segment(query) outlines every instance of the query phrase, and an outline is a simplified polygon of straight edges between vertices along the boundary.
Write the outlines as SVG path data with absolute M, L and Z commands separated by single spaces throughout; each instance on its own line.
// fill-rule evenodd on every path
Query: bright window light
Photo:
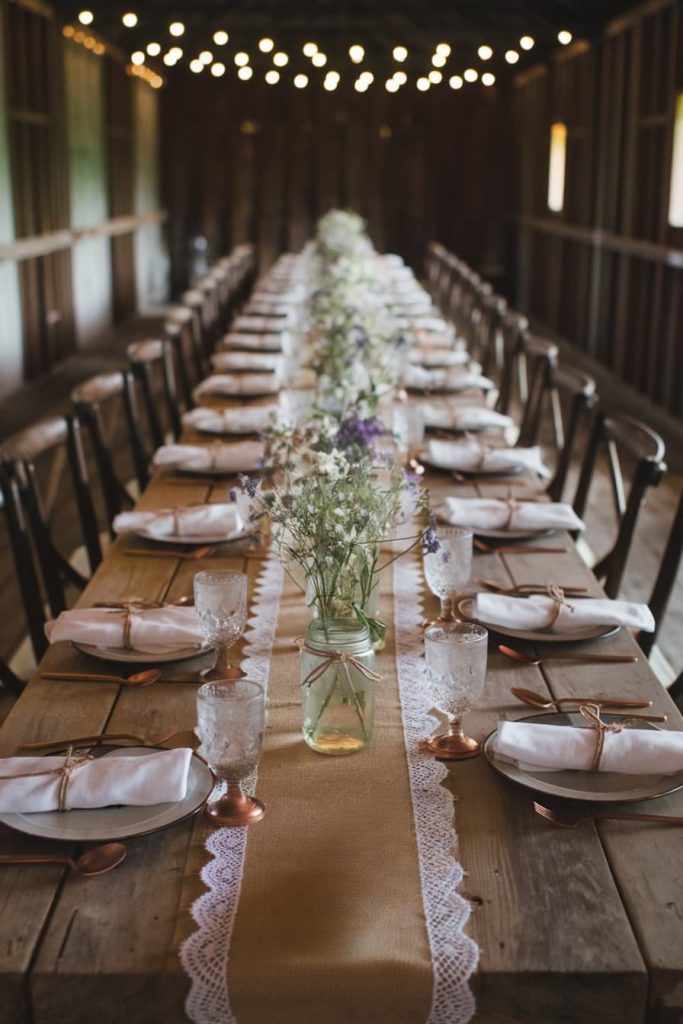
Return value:
M 670 226 L 679 228 L 683 226 L 683 91 L 677 95 L 676 101 L 674 127 L 669 202 L 668 219 Z
M 548 196 L 547 200 L 549 209 L 555 212 L 561 212 L 564 205 L 566 150 L 567 126 L 563 123 L 558 122 L 551 125 L 550 136 L 550 150 L 548 188 Z

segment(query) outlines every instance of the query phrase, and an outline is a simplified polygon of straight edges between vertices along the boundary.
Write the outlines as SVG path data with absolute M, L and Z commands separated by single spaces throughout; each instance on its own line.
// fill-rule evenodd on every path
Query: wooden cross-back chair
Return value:
M 430 242 L 427 246 L 423 266 L 428 290 L 434 301 L 438 302 L 438 284 L 443 265 L 446 255 L 446 251 L 440 243 L 436 242 Z
M 523 405 L 528 399 L 527 370 L 525 356 L 526 342 L 529 331 L 529 321 L 524 315 L 509 308 L 503 318 L 500 328 L 500 339 L 502 363 L 499 382 L 499 393 L 496 405 L 498 411 L 509 414 L 516 396 Z
M 79 421 L 87 431 L 96 464 L 106 510 L 110 534 L 113 536 L 111 524 L 114 517 L 125 507 L 132 507 L 136 500 L 116 470 L 113 442 L 106 421 L 106 412 L 115 413 L 114 423 L 122 422 L 125 427 L 125 438 L 139 490 L 143 490 L 149 482 L 149 453 L 145 444 L 139 414 L 133 376 L 128 371 L 115 371 L 111 373 L 97 375 L 81 383 L 71 392 L 71 400 Z
M 502 371 L 504 355 L 502 334 L 507 308 L 507 302 L 502 296 L 492 293 L 480 295 L 479 322 L 475 325 L 474 340 L 472 353 L 482 365 L 482 371 L 486 376 L 500 378 Z
M 35 566 L 27 519 L 20 498 L 18 484 L 5 465 L 0 464 L 0 505 L 6 529 L 25 616 L 27 630 L 36 661 L 42 657 L 48 645 L 44 630 L 45 615 L 40 583 Z M 0 659 L 0 684 L 16 698 L 23 691 L 25 684 L 4 660 Z
M 174 355 L 172 345 L 165 339 L 149 339 L 129 344 L 127 354 L 132 374 L 139 384 L 148 425 L 155 449 L 166 443 L 168 427 L 176 440 L 181 436 L 181 418 L 174 372 Z M 159 411 L 158 398 L 160 386 L 166 413 L 167 426 L 165 426 Z
M 619 592 L 640 510 L 649 488 L 658 485 L 666 471 L 664 442 L 658 434 L 646 425 L 631 417 L 596 412 L 583 460 L 573 504 L 575 512 L 580 516 L 584 515 L 599 451 L 605 452 L 618 529 L 614 546 L 592 567 L 596 577 L 602 581 L 606 594 L 611 598 L 616 598 Z M 634 462 L 627 496 L 622 464 L 624 457 Z
M 184 306 L 192 311 L 195 317 L 195 323 L 199 325 L 199 345 L 194 346 L 193 351 L 197 373 L 201 379 L 204 374 L 204 367 L 212 352 L 216 341 L 216 309 L 211 292 L 204 281 L 198 283 L 195 287 L 183 293 L 181 301 Z
M 208 358 L 204 352 L 199 313 L 188 305 L 176 307 L 168 312 L 164 325 L 164 337 L 169 343 L 173 351 L 175 373 L 184 406 L 188 409 L 193 408 L 193 386 L 205 377 L 208 372 Z
M 103 557 L 84 455 L 78 418 L 74 415 L 48 418 L 10 437 L 0 448 L 0 459 L 7 473 L 16 483 L 33 542 L 50 610 L 55 617 L 66 608 L 66 588 L 70 583 L 80 590 L 84 589 L 87 579 L 73 567 L 53 539 L 50 521 L 50 504 L 54 502 L 57 488 L 42 486 L 37 462 L 48 456 L 53 456 L 51 483 L 61 483 L 61 465 L 68 467 L 69 491 L 75 502 L 81 539 L 85 545 L 90 571 L 94 572 Z

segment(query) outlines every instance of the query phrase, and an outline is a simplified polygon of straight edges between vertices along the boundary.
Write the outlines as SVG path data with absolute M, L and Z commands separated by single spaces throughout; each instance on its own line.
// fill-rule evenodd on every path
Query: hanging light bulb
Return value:
M 249 56 L 246 52 L 240 51 L 234 54 L 234 62 L 236 66 L 240 67 L 248 65 L 249 61 Z
M 485 72 L 481 77 L 481 81 L 483 85 L 488 87 L 493 85 L 496 79 L 494 74 L 490 72 Z
M 418 90 L 424 92 L 428 91 L 431 85 L 430 80 L 426 77 L 418 77 L 416 84 Z
M 168 54 L 176 61 L 180 60 L 183 55 L 183 51 L 181 47 L 177 46 L 174 46 L 169 49 Z
M 441 42 L 435 47 L 435 52 L 441 56 L 448 58 L 451 54 L 451 48 L 450 44 Z
M 397 83 L 400 86 L 404 85 L 407 81 L 407 75 L 405 71 L 399 70 L 394 73 L 393 78 Z
M 131 12 L 127 12 L 122 15 L 122 22 L 124 26 L 128 28 L 132 28 L 136 26 L 138 22 L 138 17 L 135 13 Z
M 364 47 L 359 44 L 354 44 L 349 47 L 348 53 L 352 62 L 357 64 L 363 61 L 365 54 Z
M 558 41 L 563 45 L 568 45 L 572 41 L 573 37 L 572 33 L 568 30 L 562 30 L 558 32 L 557 37 Z
M 146 49 L 148 55 L 154 57 L 158 56 L 161 52 L 161 45 L 157 42 L 151 42 L 147 44 Z
M 283 67 L 287 65 L 289 61 L 289 58 L 287 54 L 281 51 L 279 51 L 274 54 L 273 59 L 274 64 L 279 67 Z
M 394 60 L 400 63 L 404 62 L 407 58 L 408 54 L 408 49 L 404 46 L 400 45 L 393 48 L 392 55 Z
M 263 53 L 270 53 L 274 48 L 274 42 L 270 37 L 265 37 L 259 40 L 258 45 L 259 50 Z
M 357 92 L 362 93 L 366 92 L 370 84 L 366 82 L 366 81 L 359 77 L 354 83 L 354 88 Z
M 213 34 L 213 39 L 214 43 L 218 46 L 223 46 L 227 44 L 229 40 L 229 35 L 227 31 L 223 30 L 216 30 Z
M 470 83 L 477 81 L 478 77 L 478 70 L 471 68 L 469 68 L 464 71 L 464 80 Z
M 177 61 L 173 56 L 169 50 L 163 57 L 163 62 L 166 66 L 171 67 L 175 65 Z
M 253 70 L 250 66 L 247 65 L 239 67 L 237 72 L 239 80 L 246 81 L 252 78 L 253 74 Z
M 204 50 L 199 53 L 199 60 L 205 65 L 210 65 L 213 59 L 213 54 L 209 50 Z
M 527 51 L 532 49 L 535 43 L 534 38 L 528 35 L 525 35 L 520 38 L 519 43 L 520 46 L 523 50 Z
M 478 47 L 478 55 L 481 60 L 489 60 L 493 55 L 493 50 L 488 44 L 484 44 Z
M 508 49 L 505 53 L 505 59 L 510 65 L 517 63 L 519 60 L 519 53 L 512 49 Z
M 86 9 L 79 12 L 78 17 L 79 22 L 83 25 L 89 25 L 93 23 L 94 19 L 94 15 L 92 11 Z
M 339 71 L 331 70 L 326 73 L 324 84 L 327 89 L 327 83 L 334 83 L 334 89 L 338 86 L 341 77 Z
M 203 71 L 205 66 L 199 59 L 195 58 L 190 62 L 189 67 L 192 72 L 197 74 Z
M 226 71 L 226 67 L 224 63 L 220 62 L 215 62 L 211 67 L 211 74 L 216 77 L 222 77 Z
M 391 93 L 395 93 L 399 90 L 399 85 L 397 81 L 392 77 L 385 82 L 385 90 Z
M 359 76 L 359 80 L 364 81 L 369 86 L 374 80 L 374 74 L 367 70 L 363 70 Z
M 144 64 L 145 60 L 145 56 L 144 52 L 140 51 L 136 51 L 131 54 L 131 64 L 138 66 Z
M 327 55 L 319 51 L 311 57 L 311 61 L 314 66 L 319 68 L 325 66 L 327 62 Z
M 280 74 L 277 70 L 273 69 L 269 69 L 265 75 L 265 80 L 267 84 L 272 85 L 277 84 L 280 79 Z
M 307 57 L 311 58 L 318 50 L 318 45 L 314 42 L 305 42 L 302 48 L 302 53 Z
M 183 35 L 185 31 L 185 27 L 183 22 L 177 21 L 173 21 L 169 26 L 169 33 L 175 37 L 179 37 Z
M 434 67 L 440 68 L 446 65 L 447 58 L 440 54 L 436 53 L 431 57 L 431 62 Z
M 436 69 L 434 69 L 429 72 L 428 79 L 433 84 L 440 84 L 443 79 L 443 75 L 441 71 Z
M 453 75 L 449 80 L 449 85 L 451 89 L 458 90 L 463 87 L 463 78 L 459 75 Z
M 308 75 L 301 73 L 294 76 L 293 82 L 294 86 L 298 89 L 304 89 L 308 84 Z
M 337 88 L 338 84 L 338 80 L 332 79 L 326 77 L 323 83 L 323 86 L 326 91 L 333 91 Z

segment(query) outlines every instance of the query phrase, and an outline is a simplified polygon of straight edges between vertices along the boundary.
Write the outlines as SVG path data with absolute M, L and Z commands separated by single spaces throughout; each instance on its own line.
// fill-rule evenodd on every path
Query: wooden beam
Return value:
M 585 243 L 597 248 L 602 248 L 617 253 L 634 256 L 647 260 L 664 264 L 679 269 L 683 269 L 683 250 L 660 244 L 604 231 L 597 228 L 589 228 L 563 223 L 550 218 L 523 216 L 516 216 L 515 222 L 523 227 L 542 233 Z
M 83 238 L 99 236 L 113 237 L 131 233 L 146 225 L 164 222 L 168 217 L 167 210 L 156 210 L 147 213 L 115 217 L 95 226 L 82 229 L 66 229 L 37 236 L 32 236 L 9 243 L 0 246 L 0 262 L 9 261 L 16 262 L 33 259 L 59 251 L 71 248 Z

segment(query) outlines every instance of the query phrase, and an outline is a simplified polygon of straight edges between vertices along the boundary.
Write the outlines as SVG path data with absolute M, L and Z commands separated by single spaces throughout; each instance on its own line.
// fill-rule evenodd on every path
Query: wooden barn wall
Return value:
M 23 369 L 22 332 L 18 269 L 15 263 L 0 263 L 0 344 L 0 397 L 15 388 L 21 382 Z M 14 216 L 13 212 L 8 141 L 7 100 L 4 84 L 4 76 L 0 76 L 0 244 L 14 241 Z M 0 56 L 4 51 L 2 0 L 0 0 Z
M 609 26 L 600 44 L 574 44 L 548 68 L 538 68 L 517 77 L 514 100 L 517 144 L 517 301 L 521 308 L 612 369 L 655 402 L 675 413 L 683 413 L 683 229 L 668 226 L 668 212 L 675 100 L 683 88 L 683 0 L 655 0 Z M 565 200 L 562 213 L 554 214 L 546 207 L 550 124 L 559 121 L 568 125 Z
M 104 97 L 104 61 L 75 43 L 67 43 L 65 49 L 65 66 L 67 107 L 70 202 L 70 224 L 75 230 L 95 227 L 106 220 L 109 213 L 105 136 Z M 85 347 L 96 341 L 112 323 L 111 257 L 109 240 L 102 234 L 79 239 L 72 248 L 73 291 L 78 347 Z
M 174 288 L 176 292 L 187 284 L 191 240 L 198 235 L 207 239 L 210 259 L 228 250 L 234 244 L 249 240 L 257 243 L 262 268 L 284 249 L 298 250 L 310 236 L 317 218 L 332 206 L 350 207 L 366 217 L 377 248 L 400 253 L 414 265 L 420 266 L 426 243 L 437 236 L 491 276 L 500 275 L 503 260 L 502 209 L 506 199 L 504 105 L 495 88 L 469 87 L 457 93 L 444 86 L 424 94 L 405 88 L 394 96 L 375 86 L 365 94 L 342 90 L 326 93 L 319 82 L 301 91 L 283 82 L 274 87 L 261 83 L 193 76 L 180 72 L 169 74 L 163 98 L 164 205 L 169 209 Z
M 134 133 L 133 142 L 133 213 L 141 215 L 153 213 L 160 207 L 159 95 L 141 81 L 134 81 L 133 86 Z M 144 310 L 159 304 L 167 298 L 168 288 L 168 269 L 161 226 L 158 222 L 140 227 L 135 233 L 134 240 L 137 304 L 139 310 Z

